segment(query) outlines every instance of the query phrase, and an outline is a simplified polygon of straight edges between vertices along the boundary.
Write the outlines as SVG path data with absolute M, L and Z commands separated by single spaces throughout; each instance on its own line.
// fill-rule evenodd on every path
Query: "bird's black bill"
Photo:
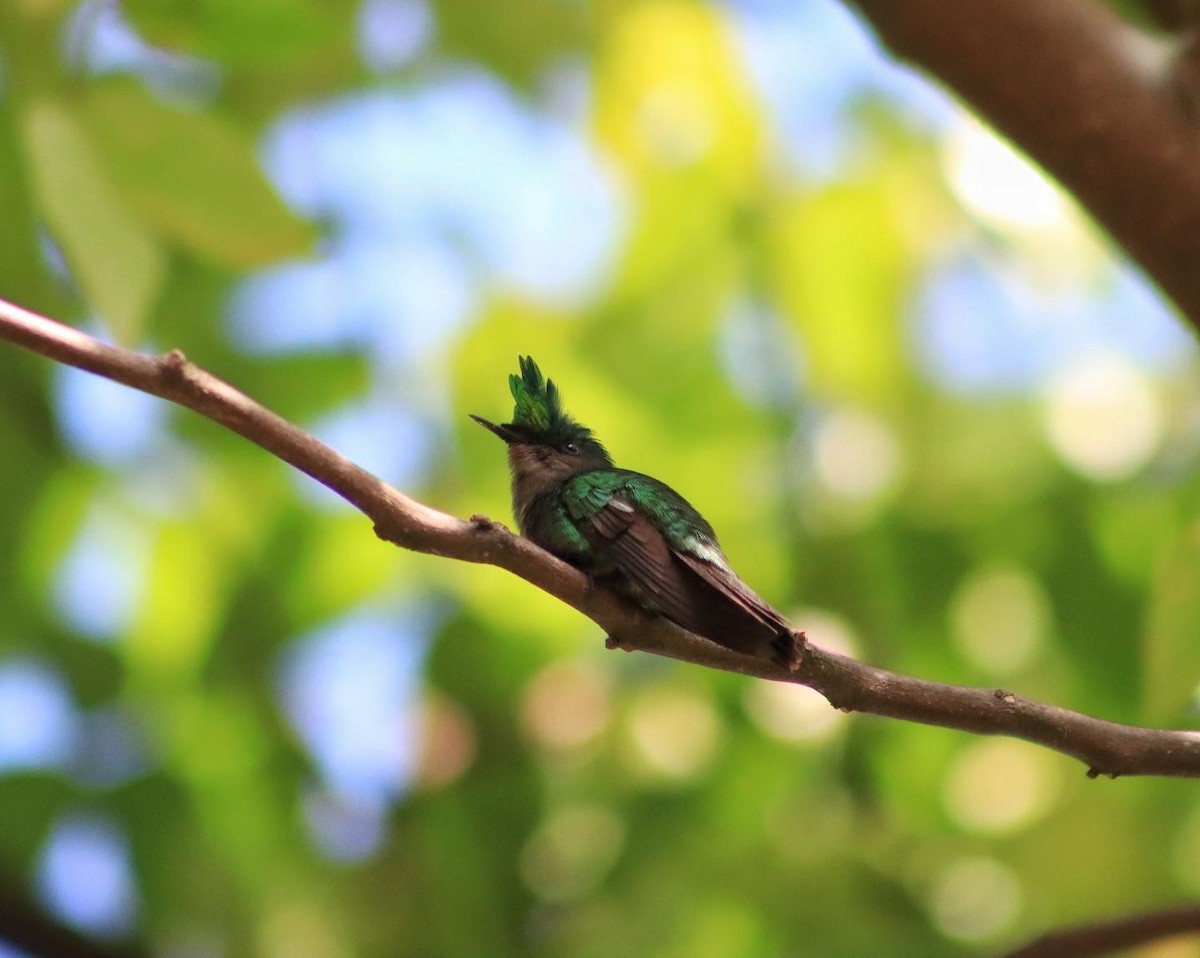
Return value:
M 473 414 L 469 414 L 472 419 L 496 435 L 507 443 L 511 444 L 523 441 L 521 437 L 507 424 L 496 424 Z

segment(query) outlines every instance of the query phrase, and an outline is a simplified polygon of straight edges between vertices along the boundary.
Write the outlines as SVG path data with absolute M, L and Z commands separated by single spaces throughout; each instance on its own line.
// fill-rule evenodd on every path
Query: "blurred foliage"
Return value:
M 286 416 L 316 427 L 378 395 L 417 424 L 406 491 L 455 514 L 509 515 L 503 451 L 465 413 L 503 417 L 516 354 L 532 352 L 622 464 L 652 472 L 683 491 L 712 521 L 738 570 L 815 637 L 880 665 L 943 681 L 996 686 L 1119 721 L 1193 725 L 1200 672 L 1200 568 L 1195 471 L 1200 383 L 1194 357 L 1130 374 L 1157 432 L 1114 467 L 1106 435 L 1141 437 L 1146 422 L 1083 415 L 1050 384 L 961 391 L 932 376 L 919 344 L 923 278 L 956 249 L 977 248 L 999 273 L 1043 252 L 980 221 L 947 187 L 936 136 L 901 122 L 886 104 L 858 102 L 846 117 L 854 160 L 824 178 L 787 167 L 727 8 L 674 0 L 596 3 L 441 0 L 424 9 L 433 26 L 424 50 L 391 69 L 367 70 L 358 53 L 364 7 L 346 0 L 127 0 L 119 9 L 153 53 L 136 69 L 99 70 L 80 52 L 105 4 L 8 0 L 0 6 L 0 295 L 147 350 L 175 347 Z M 1188 782 L 1086 780 L 1078 764 L 1028 745 L 836 713 L 805 692 L 603 649 L 601 635 L 578 615 L 498 570 L 399 553 L 265 454 L 188 413 L 139 404 L 113 415 L 97 452 L 72 434 L 71 379 L 47 362 L 4 347 L 0 369 L 0 669 L 32 663 L 64 682 L 76 724 L 66 756 L 3 765 L 21 716 L 0 713 L 0 870 L 35 884 L 57 824 L 83 814 L 110 823 L 126 843 L 135 883 L 130 933 L 165 955 L 362 956 L 956 956 L 988 951 L 1052 926 L 1200 894 L 1200 803 Z M 607 275 L 577 302 L 550 302 L 474 274 L 483 291 L 465 325 L 388 362 L 355 334 L 291 352 L 247 349 L 233 332 L 231 296 L 256 267 L 323 256 L 337 229 L 286 205 L 260 165 L 259 146 L 286 111 L 357 92 L 416 90 L 453 68 L 493 74 L 534 110 L 553 110 L 547 81 L 566 70 L 586 87 L 586 136 L 616 184 L 626 223 Z M 390 733 L 410 762 L 379 807 L 342 793 L 287 703 L 295 658 L 322 630 L 366 612 L 391 622 L 419 672 Z M 103 561 L 68 575 L 83 540 L 98 542 Z M 103 445 L 145 428 L 153 438 L 118 456 Z M 1114 267 L 1089 238 L 1089 276 Z M 300 707 L 318 727 L 335 721 L 310 702 Z M 519 197 L 498 198 L 513 218 L 529 216 Z M 79 403 L 121 403 L 103 391 Z

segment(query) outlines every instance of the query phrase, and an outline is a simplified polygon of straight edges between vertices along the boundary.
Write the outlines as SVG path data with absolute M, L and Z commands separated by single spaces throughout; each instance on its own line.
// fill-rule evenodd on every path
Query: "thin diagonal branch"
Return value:
M 1179 935 L 1200 933 L 1200 904 L 1191 904 L 1127 916 L 1118 919 L 1053 931 L 1042 936 L 1026 945 L 1006 954 L 1002 958 L 1089 958 L 1135 947 L 1162 939 Z
M 490 564 L 510 571 L 590 617 L 608 633 L 610 646 L 655 653 L 702 665 L 778 681 L 801 683 L 821 693 L 837 708 L 973 732 L 1018 737 L 1075 757 L 1086 764 L 1091 774 L 1200 777 L 1200 733 L 1125 726 L 1023 698 L 1005 691 L 951 686 L 896 674 L 808 645 L 799 668 L 792 672 L 771 662 L 734 653 L 634 608 L 606 589 L 591 587 L 582 573 L 496 523 L 482 518 L 462 520 L 436 510 L 403 494 L 226 383 L 186 360 L 177 350 L 163 357 L 147 356 L 105 344 L 88 335 L 0 300 L 0 338 L 62 363 L 72 365 L 187 407 L 238 433 L 314 478 L 356 506 L 374 523 L 377 534 L 403 548 L 459 560 Z
M 1200 329 L 1200 186 L 1200 130 L 1188 105 L 1195 99 L 1190 78 L 1178 74 L 1170 46 L 1122 21 L 1106 3 L 1094 0 L 914 0 L 846 0 L 862 13 L 894 55 L 933 75 L 1064 185 Z

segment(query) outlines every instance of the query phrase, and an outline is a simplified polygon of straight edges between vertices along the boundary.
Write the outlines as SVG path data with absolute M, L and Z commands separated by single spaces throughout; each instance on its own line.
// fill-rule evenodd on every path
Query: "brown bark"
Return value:
M 1124 22 L 1100 0 L 853 0 L 885 45 L 899 58 L 934 76 L 1069 190 L 1189 318 L 1200 329 L 1200 131 L 1189 105 L 1195 99 L 1189 70 L 1178 71 L 1164 44 Z
M 1200 933 L 1200 904 L 1182 906 L 1132 915 L 1113 920 L 1050 932 L 1024 946 L 1006 954 L 1003 958 L 1088 958 L 1138 946 L 1173 936 Z

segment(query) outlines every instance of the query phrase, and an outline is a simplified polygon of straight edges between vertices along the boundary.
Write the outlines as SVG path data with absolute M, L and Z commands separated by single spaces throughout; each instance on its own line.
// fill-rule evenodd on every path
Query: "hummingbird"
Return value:
M 511 475 L 513 510 L 521 534 L 588 575 L 589 580 L 609 586 L 648 612 L 659 614 L 691 632 L 735 652 L 771 660 L 794 671 L 799 665 L 804 636 L 734 573 L 709 522 L 675 490 L 649 475 L 616 467 L 606 449 L 591 431 L 565 413 L 557 385 L 544 377 L 532 357 L 519 357 L 520 373 L 508 377 L 515 407 L 511 423 L 497 424 L 472 414 L 472 418 L 507 443 Z

